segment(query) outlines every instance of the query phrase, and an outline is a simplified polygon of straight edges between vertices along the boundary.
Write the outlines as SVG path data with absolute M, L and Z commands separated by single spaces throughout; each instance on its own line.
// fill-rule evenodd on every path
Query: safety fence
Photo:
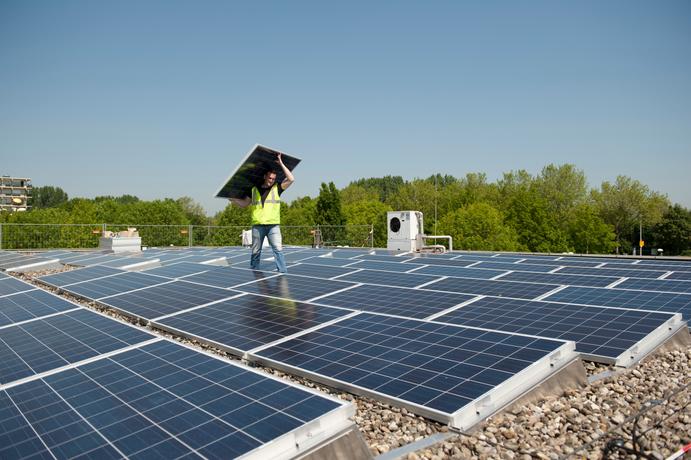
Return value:
M 108 232 L 116 233 L 131 228 L 136 228 L 144 246 L 153 247 L 171 246 L 178 247 L 207 246 L 234 246 L 242 244 L 242 230 L 250 230 L 249 226 L 150 225 L 125 224 L 50 224 L 0 223 L 0 250 L 62 249 L 75 248 L 84 249 L 99 248 L 99 238 Z M 354 225 L 334 226 L 316 225 L 314 226 L 281 226 L 284 245 L 323 247 L 347 246 L 352 247 L 373 247 L 373 225 Z

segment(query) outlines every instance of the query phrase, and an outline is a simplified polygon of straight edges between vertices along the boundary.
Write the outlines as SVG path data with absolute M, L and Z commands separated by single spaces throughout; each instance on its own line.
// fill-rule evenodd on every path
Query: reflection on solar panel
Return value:
M 510 270 L 514 271 L 535 272 L 545 273 L 553 270 L 557 267 L 550 265 L 542 265 L 523 263 L 514 263 L 492 262 L 480 262 L 476 265 L 473 265 L 473 268 L 482 268 L 506 271 Z
M 288 271 L 292 274 L 296 274 L 300 275 L 326 279 L 354 272 L 356 268 L 351 268 L 323 265 L 317 265 L 305 263 L 299 263 L 299 264 L 290 266 Z
M 661 280 L 651 279 L 627 279 L 615 287 L 621 289 L 639 290 L 678 293 L 691 293 L 691 283 L 686 281 L 678 281 L 666 279 Z
M 415 265 L 405 264 L 393 262 L 383 262 L 367 260 L 361 260 L 353 264 L 348 266 L 348 268 L 366 269 L 381 270 L 392 272 L 407 272 L 413 270 L 419 269 L 422 265 Z
M 576 287 L 567 287 L 540 300 L 588 305 L 596 305 L 648 310 L 672 312 L 680 312 L 685 320 L 691 319 L 691 295 L 616 289 Z
M 77 310 L 0 329 L 0 383 L 5 384 L 21 378 L 59 368 L 63 366 L 149 340 L 156 337 L 138 329 L 85 309 Z
M 530 388 L 553 371 L 573 359 L 573 343 L 535 338 L 365 313 L 360 314 L 251 354 L 250 358 L 351 391 L 391 401 L 432 418 L 449 423 L 461 429 L 469 427 L 523 392 L 520 387 Z M 508 390 L 503 397 L 493 389 L 499 385 Z M 491 398 L 493 409 L 480 402 L 487 397 Z M 550 359 L 555 367 L 550 370 Z
M 44 276 L 37 278 L 42 282 L 56 287 L 60 287 L 79 282 L 86 281 L 122 273 L 124 271 L 113 268 L 98 266 L 94 266 Z
M 202 265 L 194 263 L 182 262 L 172 264 L 145 270 L 143 273 L 164 277 L 169 279 L 180 278 L 210 270 L 211 266 Z
M 226 267 L 214 267 L 211 270 L 185 278 L 185 281 L 226 288 L 232 287 L 241 284 L 260 280 L 272 275 L 264 272 L 252 270 L 244 270 Z
M 503 297 L 508 297 L 528 299 L 534 299 L 551 291 L 559 287 L 558 285 L 525 283 L 521 282 L 459 278 L 446 278 L 428 285 L 423 289 L 457 292 L 481 295 L 491 295 Z
M 317 279 L 295 275 L 281 275 L 279 276 L 259 281 L 255 283 L 239 286 L 236 290 L 257 294 L 301 301 L 305 301 L 320 296 L 353 286 L 356 284 L 341 281 Z
M 691 273 L 687 272 L 674 272 L 667 276 L 665 279 L 672 280 L 682 280 L 691 281 Z
M 0 279 L 0 297 L 20 292 L 30 291 L 31 290 L 36 289 L 34 286 L 24 282 L 12 277 L 9 277 L 4 279 Z
M 60 262 L 56 259 L 50 259 L 35 257 L 22 256 L 14 259 L 10 259 L 0 262 L 0 270 L 13 271 L 26 271 L 29 269 L 36 270 L 53 267 L 53 265 L 58 266 Z
M 0 443 L 0 458 L 72 458 L 85 453 L 89 458 L 230 458 L 249 455 L 260 458 L 291 457 L 334 434 L 345 426 L 347 418 L 355 412 L 352 405 L 289 384 L 232 363 L 223 361 L 167 341 L 158 342 L 71 369 L 0 392 L 0 405 L 6 442 Z
M 517 272 L 513 272 L 501 277 L 502 280 L 557 284 L 581 286 L 600 287 L 604 287 L 620 280 L 620 278 L 612 277 L 585 275 L 574 275 L 555 273 L 556 274 L 541 273 Z
M 49 315 L 59 312 L 81 307 L 60 297 L 39 289 L 29 291 L 17 294 L 0 297 L 0 326 L 4 326 L 15 323 Z
M 666 273 L 665 271 L 635 270 L 612 268 L 594 268 L 572 267 L 566 267 L 560 269 L 554 273 L 567 274 L 596 275 L 620 277 L 652 278 L 657 278 Z
M 317 265 L 322 265 L 342 267 L 348 265 L 354 264 L 358 259 L 347 259 L 327 257 L 312 257 L 301 260 L 301 263 L 307 263 Z
M 414 273 L 399 273 L 374 270 L 363 270 L 351 274 L 340 277 L 341 280 L 348 281 L 402 287 L 415 287 L 441 279 L 441 277 Z
M 484 269 L 459 267 L 441 266 L 427 266 L 414 271 L 413 273 L 427 274 L 449 276 L 465 278 L 489 279 L 508 272 L 501 270 Z
M 241 355 L 247 351 L 317 326 L 352 313 L 348 310 L 252 295 L 245 295 L 182 313 L 154 322 L 157 326 L 209 343 L 236 354 Z
M 422 319 L 465 302 L 476 296 L 453 293 L 436 292 L 414 289 L 372 285 L 362 285 L 348 290 L 323 297 L 318 302 L 322 304 L 371 312 L 402 316 L 412 318 Z
M 100 301 L 101 304 L 114 308 L 126 314 L 145 319 L 152 319 L 178 312 L 186 309 L 230 297 L 238 294 L 237 292 L 181 281 L 173 281 L 168 283 L 114 296 Z
M 608 362 L 623 366 L 632 364 L 644 356 L 683 326 L 680 314 L 652 312 L 647 311 L 572 305 L 492 297 L 483 297 L 435 319 L 436 321 L 468 326 L 472 326 L 565 340 L 572 340 L 576 342 L 576 351 L 587 355 L 587 359 Z M 645 338 L 657 330 L 657 337 Z
M 168 281 L 160 277 L 152 276 L 137 272 L 126 272 L 124 273 L 98 279 L 69 285 L 61 288 L 70 293 L 90 299 L 97 300 L 113 295 L 120 294 L 143 288 L 165 283 Z

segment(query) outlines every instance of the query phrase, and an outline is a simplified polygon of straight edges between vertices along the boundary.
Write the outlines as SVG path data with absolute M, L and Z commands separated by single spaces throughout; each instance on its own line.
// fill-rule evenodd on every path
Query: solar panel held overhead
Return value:
M 229 178 L 220 188 L 214 197 L 221 198 L 238 198 L 240 199 L 251 196 L 251 190 L 253 186 L 258 186 L 262 183 L 264 174 L 270 170 L 276 171 L 276 183 L 280 183 L 285 179 L 285 175 L 276 160 L 277 154 L 281 153 L 284 165 L 291 171 L 298 165 L 301 160 L 297 158 L 264 146 L 256 144 L 245 157 L 234 171 Z

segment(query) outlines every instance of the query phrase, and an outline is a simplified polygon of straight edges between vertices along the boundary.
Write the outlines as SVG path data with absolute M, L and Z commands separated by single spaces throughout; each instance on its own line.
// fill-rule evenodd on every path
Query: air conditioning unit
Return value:
M 423 235 L 423 214 L 419 211 L 392 211 L 387 213 L 387 226 L 388 230 L 387 249 L 393 251 L 416 251 L 418 246 L 418 235 Z

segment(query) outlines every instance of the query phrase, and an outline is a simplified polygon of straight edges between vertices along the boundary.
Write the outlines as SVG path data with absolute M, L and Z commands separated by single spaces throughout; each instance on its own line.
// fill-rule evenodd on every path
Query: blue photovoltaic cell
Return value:
M 560 285 L 544 284 L 540 284 L 495 280 L 489 280 L 458 278 L 447 278 L 424 287 L 424 289 L 457 292 L 469 294 L 484 295 L 492 295 L 502 297 L 522 298 L 531 300 L 557 288 Z
M 336 276 L 340 276 L 355 271 L 355 268 L 321 265 L 316 265 L 308 263 L 299 263 L 299 264 L 290 266 L 289 271 L 292 274 L 328 279 Z
M 122 273 L 124 272 L 118 269 L 100 266 L 93 266 L 59 273 L 40 277 L 39 280 L 45 283 L 53 286 L 60 287 L 76 283 L 95 279 Z
M 106 262 L 113 259 L 113 256 L 109 255 L 101 254 L 91 254 L 78 258 L 70 259 L 69 263 L 70 265 L 87 266 L 92 266 L 97 265 L 103 262 Z
M 555 269 L 557 267 L 550 265 L 542 265 L 523 263 L 488 262 L 480 262 L 471 268 L 479 268 L 492 269 L 506 271 L 510 270 L 515 271 L 536 272 L 545 273 Z
M 691 264 L 675 264 L 655 263 L 652 261 L 641 261 L 640 263 L 627 266 L 629 268 L 635 270 L 661 270 L 666 272 L 669 271 L 684 271 L 686 272 L 691 271 Z M 608 263 L 603 266 L 603 268 L 609 268 L 615 265 Z
M 318 279 L 296 275 L 282 275 L 275 277 L 266 279 L 250 284 L 239 286 L 237 290 L 251 293 L 283 298 L 292 300 L 305 301 L 323 295 L 356 285 L 355 284 L 336 280 L 330 280 Z
M 238 354 L 336 319 L 351 313 L 349 310 L 252 295 L 247 295 L 231 299 L 169 317 L 155 323 L 195 337 L 231 348 Z
M 29 291 L 4 297 L 0 297 L 0 326 L 2 326 L 45 316 L 59 312 L 77 308 L 80 307 L 60 297 L 39 289 Z
M 5 279 L 10 277 L 10 276 L 5 274 L 1 272 L 0 273 L 0 280 Z
M 306 263 L 318 265 L 322 265 L 342 267 L 348 265 L 355 263 L 359 259 L 348 259 L 329 257 L 312 257 L 301 260 L 301 263 Z
M 343 404 L 264 376 L 247 368 L 219 360 L 166 341 L 153 344 L 68 370 L 0 392 L 0 414 L 4 415 L 0 429 L 0 458 L 54 458 L 47 452 L 58 458 L 71 458 L 84 454 L 91 458 L 233 458 L 244 455 L 330 412 L 342 408 Z
M 151 287 L 128 293 L 117 295 L 99 302 L 133 316 L 146 319 L 152 319 L 233 296 L 239 293 L 224 289 L 211 287 L 183 281 L 175 281 L 165 284 Z
M 576 287 L 568 287 L 541 300 L 578 304 L 619 307 L 633 309 L 641 309 L 657 311 L 676 312 L 682 313 L 683 319 L 687 321 L 691 318 L 691 294 L 680 294 L 631 290 L 598 288 Z
M 340 387 L 344 384 L 396 398 L 412 405 L 426 407 L 448 414 L 455 412 L 561 346 L 564 342 L 501 333 L 365 313 L 355 316 L 260 351 L 254 355 L 272 362 L 297 368 L 307 374 L 325 378 L 334 386 Z
M 299 251 L 296 252 L 285 254 L 285 259 L 287 263 L 293 263 L 302 261 L 304 259 L 316 257 L 320 256 L 325 254 L 324 251 Z
M 530 259 L 538 261 L 546 260 L 548 261 L 555 260 L 557 256 L 547 255 L 522 254 L 510 254 L 498 253 L 495 258 L 496 260 L 513 259 Z
M 618 289 L 627 289 L 634 290 L 653 291 L 677 293 L 691 293 L 691 282 L 666 279 L 659 280 L 655 279 L 627 279 L 615 287 Z
M 612 277 L 585 275 L 575 275 L 556 273 L 555 274 L 545 273 L 513 272 L 501 277 L 500 279 L 510 281 L 519 281 L 539 283 L 547 283 L 565 285 L 585 286 L 594 287 L 604 287 L 622 279 L 617 277 Z
M 21 258 L 10 261 L 0 262 L 0 270 L 11 270 L 20 267 L 24 267 L 31 264 L 47 263 L 51 260 L 39 257 L 34 257 L 22 256 Z
M 669 275 L 664 279 L 673 280 L 678 280 L 691 281 L 691 273 L 689 272 L 673 272 L 673 273 Z
M 538 260 L 535 260 L 531 257 L 529 257 L 524 260 L 518 263 L 522 265 L 527 264 L 532 264 L 552 266 L 554 270 L 558 266 L 590 267 L 594 267 L 598 266 L 602 262 L 580 261 L 571 261 L 562 259 L 556 260 L 546 260 L 542 259 Z
M 154 268 L 148 269 L 142 272 L 143 273 L 164 277 L 170 279 L 186 277 L 190 275 L 204 272 L 209 270 L 211 267 L 207 265 L 202 265 L 194 263 L 182 262 L 172 264 Z
M 0 279 L 0 297 L 20 292 L 31 291 L 29 290 L 37 289 L 32 285 L 11 277 L 9 277 L 4 279 Z
M 665 271 L 639 270 L 633 270 L 617 268 L 599 268 L 577 267 L 566 267 L 558 270 L 556 273 L 563 274 L 599 275 L 602 276 L 626 277 L 645 278 L 657 278 L 667 272 Z
M 357 310 L 422 319 L 467 301 L 476 296 L 453 293 L 435 292 L 415 289 L 373 285 L 363 285 L 345 291 L 329 295 L 318 300 L 320 304 L 330 305 Z
M 375 270 L 364 270 L 340 277 L 339 279 L 345 281 L 374 284 L 378 284 L 387 286 L 408 287 L 414 287 L 440 279 L 440 276 L 435 276 L 413 273 L 404 273 L 390 272 Z
M 484 297 L 435 319 L 435 321 L 444 322 L 466 326 L 471 326 L 565 340 L 572 340 L 576 342 L 576 351 L 592 355 L 591 359 L 598 356 L 614 360 L 674 316 L 672 313 L 664 313 L 624 309 L 574 305 L 493 297 Z
M 242 284 L 263 279 L 271 275 L 264 272 L 252 270 L 245 270 L 227 267 L 214 267 L 206 272 L 186 277 L 185 281 L 209 285 L 217 287 L 228 288 Z
M 95 300 L 118 294 L 129 292 L 135 290 L 168 282 L 167 280 L 160 277 L 152 276 L 137 272 L 126 272 L 121 274 L 64 286 L 62 289 L 72 294 Z
M 465 278 L 489 279 L 508 272 L 502 270 L 484 269 L 474 268 L 442 266 L 427 266 L 414 271 L 414 273 L 437 275 L 458 277 Z
M 523 259 L 521 257 L 517 257 L 513 258 L 505 257 L 499 259 L 495 257 L 488 256 L 474 255 L 465 255 L 465 254 L 453 259 L 459 261 L 471 261 L 476 262 L 485 261 L 492 262 L 509 263 Z
M 85 309 L 81 309 L 62 314 L 0 329 L 0 383 L 5 384 L 35 374 L 44 372 L 154 338 L 154 336 L 134 327 L 121 323 Z
M 398 262 L 384 262 L 368 260 L 362 260 L 350 266 L 347 268 L 367 269 L 382 270 L 386 271 L 401 272 L 406 272 L 412 270 L 419 269 L 421 265 L 415 265 L 405 264 Z

